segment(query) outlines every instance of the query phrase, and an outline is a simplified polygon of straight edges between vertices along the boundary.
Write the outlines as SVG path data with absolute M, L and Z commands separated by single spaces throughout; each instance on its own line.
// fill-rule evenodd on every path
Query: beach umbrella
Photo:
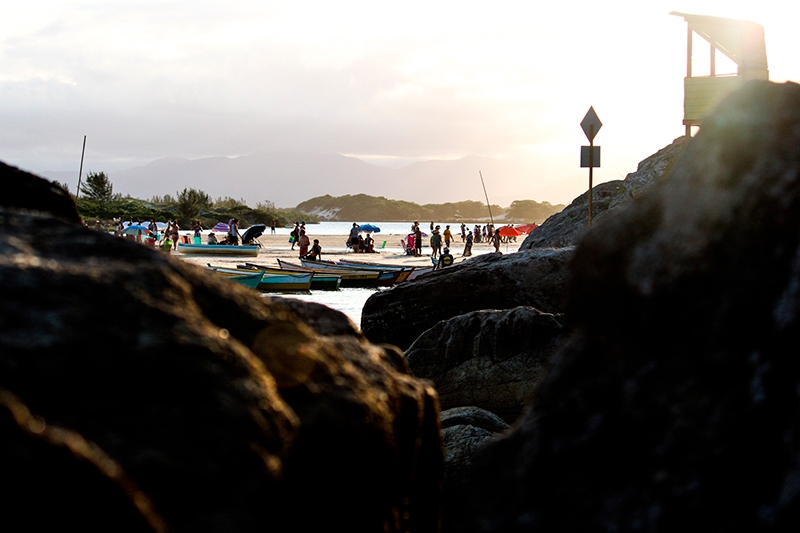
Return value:
M 372 224 L 364 224 L 360 226 L 360 231 L 375 233 L 381 232 L 379 227 Z
M 497 230 L 500 235 L 505 237 L 518 236 L 524 234 L 522 232 L 512 226 L 503 226 Z
M 214 226 L 211 230 L 213 232 L 220 232 L 227 233 L 230 229 L 230 228 L 227 223 L 220 222 Z
M 242 237 L 242 242 L 247 243 L 257 238 L 262 235 L 266 228 L 266 224 L 255 224 L 246 230 Z
M 137 234 L 140 229 L 144 235 L 144 233 L 149 233 L 149 229 L 145 226 L 141 225 L 132 225 L 124 228 L 123 233 L 128 234 L 135 235 Z
M 521 226 L 516 226 L 516 229 L 520 231 L 525 234 L 528 234 L 539 226 L 535 223 L 528 223 L 530 224 L 519 225 Z

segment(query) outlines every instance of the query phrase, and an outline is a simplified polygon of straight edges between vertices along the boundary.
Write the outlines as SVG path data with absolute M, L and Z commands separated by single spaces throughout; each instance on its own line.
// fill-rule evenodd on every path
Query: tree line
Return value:
M 230 218 L 238 218 L 242 228 L 261 223 L 268 225 L 274 221 L 277 226 L 282 227 L 292 224 L 296 221 L 303 220 L 307 223 L 319 222 L 318 217 L 291 209 L 278 208 L 270 201 L 258 202 L 255 207 L 249 207 L 244 199 L 237 200 L 229 197 L 213 199 L 205 192 L 187 187 L 173 195 L 155 196 L 148 201 L 113 193 L 113 183 L 104 172 L 88 172 L 77 194 L 71 195 L 76 202 L 79 213 L 84 221 L 110 221 L 115 219 L 139 221 L 148 221 L 152 219 L 159 221 L 176 220 L 181 227 L 191 227 L 197 219 L 205 227 L 212 227 L 221 221 L 227 222 Z M 65 191 L 70 192 L 66 184 L 55 181 Z
M 353 220 L 392 221 L 433 220 L 490 220 L 489 208 L 482 202 L 467 200 L 467 201 L 420 205 L 412 202 L 390 199 L 363 194 L 336 196 L 327 195 L 313 198 L 299 204 L 296 209 L 311 213 L 324 213 L 332 220 L 344 221 Z M 491 217 L 500 217 L 509 222 L 533 222 L 540 223 L 553 214 L 558 213 L 566 207 L 562 204 L 554 205 L 548 202 L 538 202 L 531 200 L 519 200 L 511 203 L 509 207 L 504 208 L 498 205 L 491 205 Z

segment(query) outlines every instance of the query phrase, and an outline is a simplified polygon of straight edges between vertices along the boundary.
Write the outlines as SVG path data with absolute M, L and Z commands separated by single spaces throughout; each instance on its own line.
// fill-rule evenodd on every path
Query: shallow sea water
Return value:
M 336 291 L 313 291 L 309 294 L 274 294 L 269 296 L 275 296 L 319 303 L 342 312 L 350 318 L 359 329 L 361 324 L 361 316 L 363 307 L 367 299 L 373 294 L 384 289 L 352 288 L 344 288 Z

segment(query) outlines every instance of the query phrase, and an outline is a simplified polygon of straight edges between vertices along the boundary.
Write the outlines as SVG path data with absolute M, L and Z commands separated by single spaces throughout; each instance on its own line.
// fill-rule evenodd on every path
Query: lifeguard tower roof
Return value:
M 719 102 L 726 95 L 748 80 L 757 79 L 767 80 L 769 76 L 763 26 L 749 21 L 711 16 L 671 12 L 671 15 L 683 17 L 688 24 L 687 45 L 687 75 L 685 79 L 684 120 L 688 134 L 691 126 L 699 126 L 703 119 Z M 696 33 L 711 45 L 710 72 L 708 76 L 692 76 L 692 36 Z M 715 55 L 717 49 L 739 66 L 735 76 L 717 76 L 715 70 Z

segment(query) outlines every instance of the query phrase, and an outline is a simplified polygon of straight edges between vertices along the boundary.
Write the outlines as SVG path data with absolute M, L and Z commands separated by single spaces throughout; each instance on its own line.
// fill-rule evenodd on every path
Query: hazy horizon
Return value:
M 72 171 L 77 179 L 84 134 L 87 140 L 83 172 L 119 172 L 171 156 L 192 160 L 278 151 L 339 154 L 395 170 L 420 161 L 457 160 L 474 154 L 526 169 L 524 179 L 509 180 L 493 194 L 561 203 L 588 185 L 588 172 L 579 166 L 580 146 L 588 143 L 579 124 L 591 105 L 604 123 L 594 142 L 602 148 L 602 166 L 594 171 L 595 184 L 625 177 L 642 160 L 683 134 L 683 79 L 686 74 L 686 22 L 671 11 L 744 19 L 764 25 L 771 80 L 800 80 L 800 65 L 793 56 L 800 47 L 800 35 L 794 28 L 800 6 L 775 2 L 611 0 L 604 3 L 569 2 L 546 6 L 498 1 L 490 7 L 451 2 L 408 2 L 399 7 L 371 2 L 260 2 L 236 0 L 223 4 L 205 1 L 123 0 L 119 2 L 34 0 L 5 7 L 0 26 L 0 161 L 37 173 Z M 694 73 L 702 75 L 710 62 L 705 41 L 695 38 Z M 736 66 L 718 53 L 718 74 Z M 343 182 L 341 188 L 357 190 L 360 184 Z M 173 192 L 191 184 L 173 183 Z

